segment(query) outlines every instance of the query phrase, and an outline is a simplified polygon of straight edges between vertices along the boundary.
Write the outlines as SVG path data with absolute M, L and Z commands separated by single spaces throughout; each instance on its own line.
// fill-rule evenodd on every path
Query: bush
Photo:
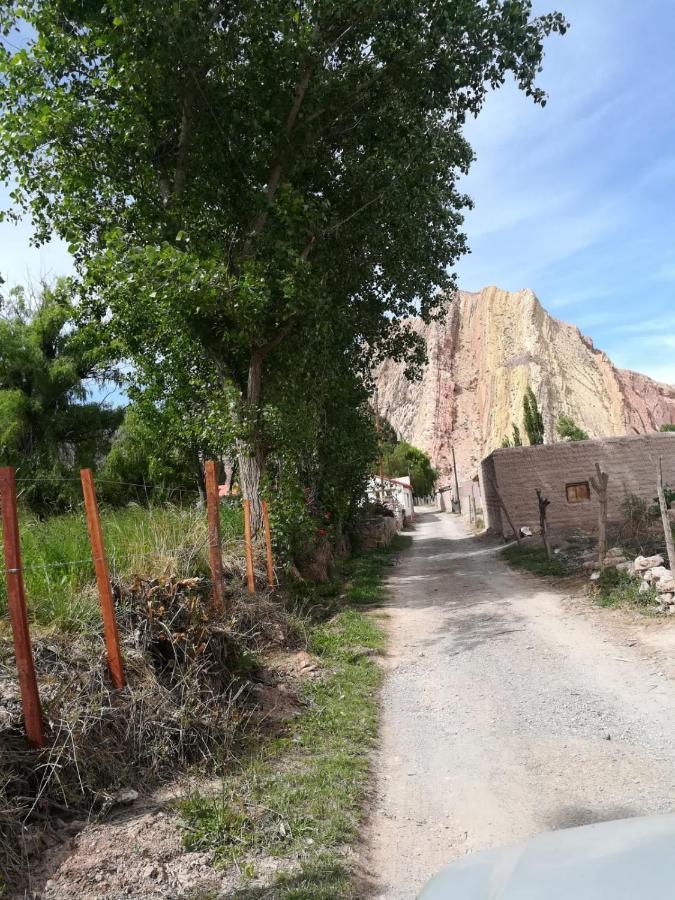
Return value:
M 652 588 L 649 592 L 643 594 L 639 592 L 640 580 L 631 577 L 628 573 L 609 566 L 601 571 L 599 580 L 594 583 L 592 590 L 598 603 L 604 607 L 610 607 L 628 604 L 644 607 L 654 603 L 657 596 L 656 590 Z

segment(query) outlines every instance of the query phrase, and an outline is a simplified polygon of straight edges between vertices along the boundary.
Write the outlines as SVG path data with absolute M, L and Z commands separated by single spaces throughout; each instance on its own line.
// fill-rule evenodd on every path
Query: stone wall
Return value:
M 359 529 L 359 542 L 363 550 L 373 550 L 383 546 L 388 546 L 391 542 L 395 534 L 400 531 L 403 525 L 403 514 L 396 516 L 379 516 L 368 519 L 361 523 Z
M 540 488 L 551 503 L 548 509 L 548 520 L 552 534 L 563 535 L 577 528 L 587 531 L 596 530 L 598 507 L 596 495 L 591 491 L 591 500 L 573 503 L 567 500 L 566 485 L 591 481 L 596 461 L 609 476 L 608 493 L 608 518 L 611 523 L 620 523 L 622 519 L 621 504 L 627 493 L 637 494 L 651 502 L 656 496 L 657 467 L 660 456 L 663 460 L 664 481 L 675 488 L 675 433 L 653 433 L 651 434 L 496 450 L 481 463 L 481 485 L 487 527 L 497 533 L 510 536 L 509 524 L 501 512 L 488 475 L 493 479 L 517 529 L 523 526 L 537 527 L 539 523 L 536 489 Z

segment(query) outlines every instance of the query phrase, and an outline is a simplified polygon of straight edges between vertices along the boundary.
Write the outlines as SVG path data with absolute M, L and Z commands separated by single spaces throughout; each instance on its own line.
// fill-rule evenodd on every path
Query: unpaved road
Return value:
M 426 512 L 418 516 L 413 545 L 392 574 L 388 624 L 391 644 L 383 693 L 383 723 L 376 763 L 376 794 L 362 862 L 381 900 L 412 900 L 429 877 L 450 860 L 476 850 L 520 841 L 542 831 L 675 809 L 675 686 L 658 655 L 651 654 L 605 611 L 586 611 L 534 577 L 510 570 L 487 539 L 468 537 L 457 517 Z

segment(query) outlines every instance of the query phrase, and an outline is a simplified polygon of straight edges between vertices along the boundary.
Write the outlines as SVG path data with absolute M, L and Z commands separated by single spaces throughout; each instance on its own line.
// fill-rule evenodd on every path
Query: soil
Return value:
M 671 620 L 650 619 L 623 611 L 598 609 L 587 597 L 571 596 L 551 582 L 511 569 L 498 555 L 499 545 L 484 537 L 469 536 L 458 517 L 426 511 L 418 516 L 413 545 L 390 578 L 391 598 L 387 613 L 390 645 L 384 689 L 381 745 L 377 754 L 375 798 L 361 865 L 378 900 L 413 900 L 425 882 L 448 862 L 473 851 L 523 841 L 539 832 L 619 818 L 671 811 L 675 808 L 675 628 Z

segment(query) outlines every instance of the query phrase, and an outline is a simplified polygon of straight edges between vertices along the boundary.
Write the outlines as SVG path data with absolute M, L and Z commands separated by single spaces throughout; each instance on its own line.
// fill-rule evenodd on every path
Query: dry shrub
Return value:
M 185 766 L 196 763 L 210 767 L 225 763 L 234 740 L 252 716 L 253 708 L 248 701 L 256 666 L 250 652 L 267 645 L 283 643 L 288 635 L 287 617 L 279 600 L 263 595 L 250 600 L 230 590 L 228 615 L 212 613 L 208 580 L 168 577 L 137 579 L 115 586 L 127 684 L 123 691 L 112 690 L 107 673 L 104 644 L 99 636 L 46 635 L 34 641 L 35 662 L 41 692 L 48 745 L 42 752 L 26 748 L 12 646 L 5 638 L 0 664 L 0 865 L 8 883 L 16 879 L 25 859 L 39 844 L 41 826 L 56 816 L 67 817 L 108 808 L 117 790 L 141 784 L 146 788 L 177 776 Z

